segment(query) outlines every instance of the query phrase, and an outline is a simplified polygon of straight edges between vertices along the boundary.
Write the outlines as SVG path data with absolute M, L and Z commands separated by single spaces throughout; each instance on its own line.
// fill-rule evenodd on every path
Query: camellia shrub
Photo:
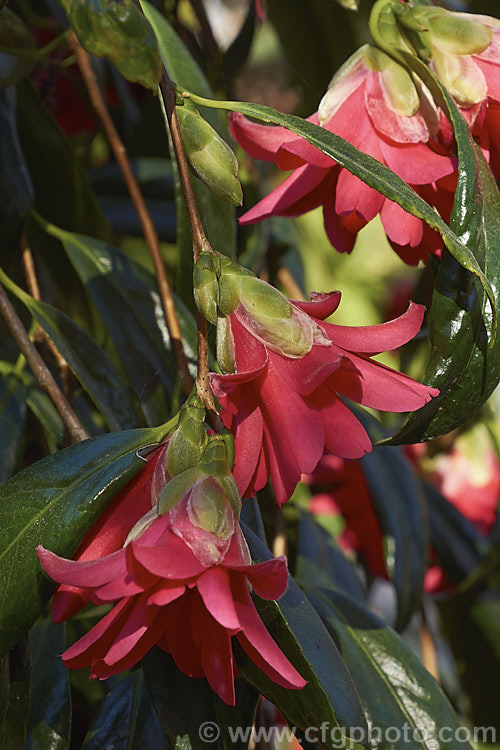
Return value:
M 500 23 L 489 0 L 266 0 L 5 0 L 0 12 L 0 750 L 195 750 L 239 748 L 430 750 L 494 747 L 500 740 L 500 522 L 500 433 L 496 387 L 500 378 Z

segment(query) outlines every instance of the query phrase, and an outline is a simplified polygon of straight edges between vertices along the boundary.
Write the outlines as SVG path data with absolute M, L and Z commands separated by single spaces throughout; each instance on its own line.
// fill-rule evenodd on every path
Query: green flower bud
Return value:
M 219 316 L 217 320 L 216 353 L 218 363 L 223 373 L 234 373 L 236 368 L 235 365 L 235 347 L 229 319 L 224 316 Z
M 419 95 L 413 80 L 409 72 L 386 54 L 374 46 L 368 46 L 366 50 L 365 59 L 367 66 L 374 70 L 381 72 L 384 89 L 393 111 L 402 116 L 412 116 L 419 110 L 420 104 Z
M 207 435 L 204 424 L 205 416 L 205 410 L 197 398 L 190 396 L 181 409 L 178 426 L 170 438 L 165 460 L 166 468 L 170 476 L 174 477 L 187 469 L 197 465 L 202 457 L 207 443 Z
M 163 488 L 158 498 L 157 505 L 155 509 L 158 516 L 163 516 L 170 512 L 189 492 L 196 483 L 204 479 L 207 475 L 200 467 L 194 467 L 184 471 L 171 479 Z
M 193 274 L 194 298 L 199 311 L 208 321 L 214 325 L 217 323 L 217 310 L 219 298 L 219 289 L 213 254 L 206 252 L 202 252 L 199 257 L 195 265 Z
M 429 21 L 429 27 L 432 43 L 443 52 L 452 55 L 471 55 L 480 53 L 487 48 L 493 39 L 493 35 L 490 29 L 476 20 L 467 19 L 466 14 L 456 14 L 448 12 L 432 15 Z
M 242 205 L 242 190 L 238 177 L 238 163 L 235 155 L 228 145 L 191 104 L 176 107 L 183 142 L 190 165 L 194 172 L 210 189 L 219 198 L 236 206 Z
M 234 531 L 235 514 L 228 494 L 226 483 L 213 476 L 207 476 L 195 485 L 191 493 L 188 504 L 188 512 L 191 522 L 196 526 L 216 536 L 220 539 L 227 539 L 231 537 Z M 236 483 L 233 477 L 232 482 Z

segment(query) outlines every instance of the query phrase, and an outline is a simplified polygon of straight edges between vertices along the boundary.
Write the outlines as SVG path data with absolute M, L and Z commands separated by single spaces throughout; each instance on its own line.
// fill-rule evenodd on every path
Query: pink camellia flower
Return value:
M 247 276 L 248 287 L 243 288 L 232 312 L 223 319 L 226 325 L 224 342 L 218 341 L 219 362 L 227 374 L 212 374 L 212 386 L 221 406 L 221 419 L 234 435 L 236 456 L 234 474 L 242 495 L 249 497 L 264 486 L 271 475 L 277 501 L 282 504 L 290 497 L 302 473 L 312 473 L 325 451 L 344 458 L 357 458 L 371 450 L 371 442 L 364 428 L 339 396 L 344 396 L 359 403 L 386 411 L 405 412 L 420 408 L 439 392 L 371 359 L 370 355 L 398 348 L 415 336 L 421 326 L 425 308 L 411 303 L 406 313 L 397 319 L 377 326 L 353 327 L 339 326 L 324 322 L 339 306 L 341 293 L 313 294 L 311 302 L 289 302 L 276 290 L 257 279 Z M 256 302 L 257 298 L 266 307 L 264 313 Z
M 422 85 L 417 86 L 406 70 L 375 47 L 365 46 L 355 53 L 334 78 L 316 113 L 309 120 L 340 136 L 387 166 L 440 209 L 448 206 L 450 196 L 440 197 L 439 180 L 455 172 L 456 162 L 437 142 L 439 116 L 430 96 Z M 414 264 L 442 248 L 441 238 L 422 221 L 405 212 L 400 206 L 384 197 L 303 139 L 283 127 L 265 126 L 254 123 L 239 114 L 232 114 L 230 119 L 232 135 L 252 157 L 275 162 L 280 169 L 294 171 L 283 183 L 241 217 L 241 224 L 251 224 L 273 215 L 296 216 L 322 205 L 326 232 L 333 246 L 340 252 L 351 252 L 358 232 L 379 213 L 390 243 L 406 263 Z
M 359 460 L 347 461 L 336 456 L 328 455 L 322 459 L 313 473 L 302 478 L 304 482 L 310 485 L 321 485 L 325 489 L 314 494 L 309 502 L 309 509 L 313 514 L 324 515 L 341 515 L 345 521 L 345 528 L 339 540 L 341 547 L 348 552 L 354 552 L 362 558 L 373 575 L 387 580 L 388 576 L 383 555 L 383 537 L 379 522 L 374 510 L 370 492 Z
M 285 557 L 253 565 L 234 508 L 235 501 L 240 502 L 236 484 L 230 474 L 222 477 L 205 473 L 203 469 L 194 467 L 170 479 L 161 491 L 156 504 L 151 509 L 151 491 L 148 496 L 149 508 L 120 545 L 121 533 L 115 535 L 113 541 L 101 539 L 106 523 L 93 535 L 94 551 L 107 550 L 106 554 L 91 559 L 88 546 L 84 559 L 66 560 L 41 547 L 36 551 L 44 570 L 63 587 L 70 587 L 80 593 L 79 607 L 90 600 L 96 604 L 114 603 L 113 608 L 87 633 L 63 654 L 63 661 L 69 669 L 90 666 L 91 677 L 104 679 L 133 667 L 155 644 L 171 655 L 179 669 L 190 677 L 206 677 L 213 690 L 229 705 L 235 704 L 234 677 L 239 674 L 233 657 L 232 642 L 233 636 L 252 660 L 271 680 L 288 689 L 301 689 L 306 683 L 276 644 L 260 619 L 250 594 L 250 586 L 258 596 L 269 600 L 278 598 L 286 589 L 288 576 Z M 139 486 L 140 496 L 135 498 L 140 506 L 147 494 L 145 487 L 152 482 L 149 466 L 147 474 L 122 496 L 118 511 L 131 521 L 132 517 L 124 508 L 125 498 L 130 500 Z M 176 498 L 180 487 L 182 498 L 171 507 L 172 497 Z M 68 613 L 59 609 L 58 619 L 66 619 Z M 167 503 L 168 511 L 160 515 L 162 503 Z M 153 474 L 153 500 L 156 494 Z

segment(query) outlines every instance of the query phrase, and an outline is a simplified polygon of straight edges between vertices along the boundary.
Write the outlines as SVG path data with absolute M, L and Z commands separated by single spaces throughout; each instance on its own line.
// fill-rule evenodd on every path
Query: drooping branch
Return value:
M 0 283 L 0 313 L 19 349 L 24 356 L 41 388 L 45 391 L 52 401 L 68 430 L 74 442 L 80 442 L 89 438 L 89 436 L 53 377 L 50 371 L 31 341 L 23 324 L 9 300 L 3 287 Z
M 73 31 L 69 39 L 90 98 L 120 169 L 140 220 L 146 242 L 150 252 L 154 267 L 160 295 L 178 372 L 182 382 L 184 391 L 188 394 L 191 390 L 193 382 L 189 369 L 182 342 L 182 337 L 171 288 L 161 254 L 159 239 L 141 190 L 131 167 L 127 152 L 111 117 L 90 62 L 89 56 L 80 44 Z

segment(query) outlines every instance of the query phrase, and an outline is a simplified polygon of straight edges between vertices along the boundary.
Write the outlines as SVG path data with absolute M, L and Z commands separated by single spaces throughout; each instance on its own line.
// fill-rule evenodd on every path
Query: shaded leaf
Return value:
M 17 467 L 21 451 L 26 415 L 26 404 L 27 390 L 14 375 L 0 378 L 0 484 L 6 482 L 14 472 Z
M 87 531 L 119 489 L 136 473 L 143 463 L 135 454 L 139 447 L 161 440 L 168 430 L 167 426 L 104 435 L 72 446 L 33 464 L 19 473 L 0 489 L 0 587 L 2 594 L 0 601 L 0 653 L 5 653 L 33 623 L 39 615 L 52 590 L 53 586 L 43 574 L 35 553 L 36 546 L 40 544 L 61 556 L 70 557 Z
M 148 653 L 143 662 L 145 678 L 151 698 L 163 727 L 174 745 L 179 738 L 186 738 L 193 750 L 206 750 L 209 746 L 216 750 L 231 749 L 245 750 L 249 743 L 232 739 L 227 728 L 252 727 L 259 695 L 241 679 L 235 680 L 236 703 L 235 707 L 228 706 L 215 694 L 205 679 L 188 677 L 179 670 L 171 657 L 156 647 Z M 208 740 L 209 734 L 203 734 L 203 727 L 207 722 L 217 726 L 220 732 L 219 738 L 212 734 L 212 740 Z
M 298 530 L 298 546 L 296 568 L 296 576 L 300 581 L 328 588 L 338 588 L 361 602 L 365 601 L 366 593 L 354 566 L 346 557 L 334 539 L 321 525 L 316 522 L 310 513 L 300 510 Z
M 71 717 L 69 674 L 59 655 L 66 649 L 65 636 L 65 627 L 54 623 L 49 615 L 36 625 L 30 633 L 32 662 L 31 699 L 26 750 L 68 750 L 70 741 Z
M 3 679 L 0 680 L 0 705 L 4 707 L 3 728 L 0 722 L 0 750 L 15 750 L 24 748 L 27 728 L 28 715 L 30 704 L 30 677 L 31 669 L 29 639 L 26 635 L 3 657 L 2 662 Z
M 372 731 L 372 738 L 379 750 L 390 750 L 399 745 L 412 749 L 429 750 L 446 746 L 453 750 L 470 747 L 469 743 L 454 738 L 453 733 L 459 725 L 451 707 L 436 681 L 429 673 L 418 658 L 393 630 L 371 612 L 341 592 L 316 590 L 307 587 L 308 596 L 328 629 L 338 640 L 342 655 L 358 688 Z M 446 728 L 446 734 L 438 735 L 441 728 Z M 398 740 L 393 729 L 400 732 Z M 407 735 L 402 734 L 407 726 Z
M 167 417 L 168 411 L 165 395 L 172 397 L 177 376 L 175 363 L 161 302 L 153 275 L 130 259 L 118 249 L 90 237 L 70 233 L 48 224 L 47 232 L 60 239 L 71 261 L 88 291 L 102 318 L 119 356 L 124 371 L 138 398 L 147 421 L 152 425 Z M 176 305 L 186 356 L 193 366 L 196 359 L 196 325 L 193 317 L 178 300 Z
M 3 284 L 24 303 L 40 326 L 47 334 L 65 360 L 76 377 L 97 406 L 111 430 L 127 429 L 137 426 L 138 421 L 135 406 L 129 390 L 121 375 L 105 353 L 86 332 L 61 311 L 42 301 L 36 300 L 12 282 L 0 269 L 0 278 Z
M 83 746 L 83 750 L 101 750 L 106 747 L 115 750 L 169 750 L 172 746 L 163 731 L 159 721 L 154 711 L 144 683 L 142 670 L 138 669 L 116 681 L 113 687 L 103 703 L 99 712 L 90 728 Z
M 19 56 L 5 51 L 6 47 L 16 50 L 32 50 L 36 48 L 35 42 L 29 30 L 20 17 L 7 7 L 2 7 L 0 14 L 0 47 L 4 49 L 0 53 L 0 87 L 12 85 L 30 72 L 34 65 L 34 61 L 28 57 Z
M 428 530 L 422 491 L 419 481 L 416 477 L 409 462 L 400 450 L 390 447 L 376 448 L 361 459 L 362 469 L 369 487 L 373 506 L 383 534 L 385 563 L 388 575 L 395 587 L 398 605 L 396 628 L 403 629 L 408 623 L 414 611 L 419 608 L 428 557 Z

